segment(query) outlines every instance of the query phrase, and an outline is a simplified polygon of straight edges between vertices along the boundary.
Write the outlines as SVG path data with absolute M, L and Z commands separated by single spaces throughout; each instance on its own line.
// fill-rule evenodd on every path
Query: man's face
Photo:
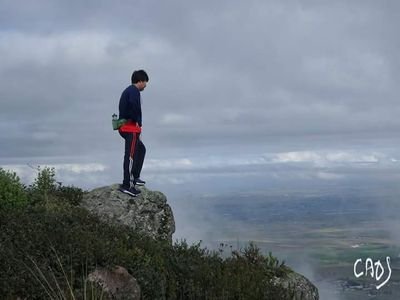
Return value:
M 147 84 L 147 82 L 145 81 L 139 81 L 137 85 L 138 89 L 141 91 L 142 91 L 146 88 Z

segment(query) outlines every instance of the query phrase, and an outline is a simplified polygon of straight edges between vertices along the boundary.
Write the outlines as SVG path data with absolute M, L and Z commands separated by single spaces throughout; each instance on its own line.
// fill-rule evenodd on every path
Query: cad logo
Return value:
M 392 271 L 390 265 L 390 257 L 386 257 L 386 265 L 388 270 L 388 274 L 385 280 L 381 281 L 381 280 L 385 273 L 385 268 L 379 260 L 374 263 L 371 258 L 367 258 L 364 265 L 361 258 L 356 260 L 354 264 L 354 274 L 356 278 L 363 276 L 369 277 L 369 275 L 378 282 L 382 283 L 376 286 L 377 291 L 378 290 L 388 283 L 390 279 Z

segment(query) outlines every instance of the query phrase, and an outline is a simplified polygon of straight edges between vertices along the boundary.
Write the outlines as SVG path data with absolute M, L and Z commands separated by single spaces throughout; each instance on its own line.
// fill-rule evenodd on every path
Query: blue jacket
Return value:
M 130 85 L 122 92 L 119 104 L 119 119 L 127 119 L 138 123 L 141 128 L 142 125 L 142 116 L 141 105 L 140 92 L 138 88 L 134 85 Z

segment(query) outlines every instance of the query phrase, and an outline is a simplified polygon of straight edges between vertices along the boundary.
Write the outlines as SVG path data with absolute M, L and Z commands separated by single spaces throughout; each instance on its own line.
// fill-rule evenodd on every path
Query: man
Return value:
M 131 79 L 132 85 L 128 86 L 122 93 L 119 104 L 119 118 L 129 120 L 124 125 L 119 128 L 119 133 L 125 140 L 125 151 L 123 163 L 123 168 L 124 174 L 123 179 L 123 183 L 120 187 L 120 191 L 134 197 L 140 194 L 140 190 L 136 189 L 134 185 L 145 185 L 144 181 L 140 179 L 140 175 L 144 160 L 146 149 L 140 138 L 142 123 L 142 116 L 140 92 L 144 90 L 149 80 L 147 73 L 143 70 L 133 71 Z

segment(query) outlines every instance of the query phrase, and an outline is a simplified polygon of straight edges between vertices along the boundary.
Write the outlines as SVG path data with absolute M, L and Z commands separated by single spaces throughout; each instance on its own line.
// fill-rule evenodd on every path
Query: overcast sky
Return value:
M 399 87 L 400 71 L 400 2 L 396 0 L 317 0 L 177 1 L 38 0 L 34 1 L 0 0 L 0 167 L 16 171 L 28 185 L 35 175 L 34 166 L 55 166 L 59 181 L 89 189 L 122 181 L 123 139 L 111 128 L 111 115 L 117 111 L 121 92 L 129 85 L 132 71 L 144 68 L 151 79 L 142 94 L 143 140 L 148 150 L 142 175 L 150 189 L 158 189 L 166 194 L 174 211 L 177 227 L 176 238 L 206 239 L 208 232 L 230 227 L 211 212 L 205 196 L 237 191 L 243 194 L 253 191 L 281 194 L 301 190 L 312 194 L 326 186 L 330 192 L 341 193 L 346 189 L 366 187 L 399 195 L 400 167 L 399 141 L 400 121 Z M 389 228 L 397 229 L 399 224 L 392 224 Z
M 211 181 L 220 179 L 221 187 L 235 176 L 249 179 L 262 178 L 271 182 L 287 179 L 334 181 L 367 174 L 374 179 L 400 179 L 398 150 L 400 121 L 399 89 L 399 1 L 272 1 L 70 1 L 13 1 L 0 1 L 0 165 L 17 171 L 24 180 L 29 180 L 32 171 L 27 165 L 48 165 L 56 167 L 64 182 L 88 188 L 119 182 L 122 178 L 123 139 L 111 128 L 111 115 L 118 110 L 119 94 L 129 85 L 132 70 L 145 68 L 150 78 L 148 86 L 142 94 L 143 138 L 148 150 L 142 175 L 157 187 L 195 182 L 200 178 Z

